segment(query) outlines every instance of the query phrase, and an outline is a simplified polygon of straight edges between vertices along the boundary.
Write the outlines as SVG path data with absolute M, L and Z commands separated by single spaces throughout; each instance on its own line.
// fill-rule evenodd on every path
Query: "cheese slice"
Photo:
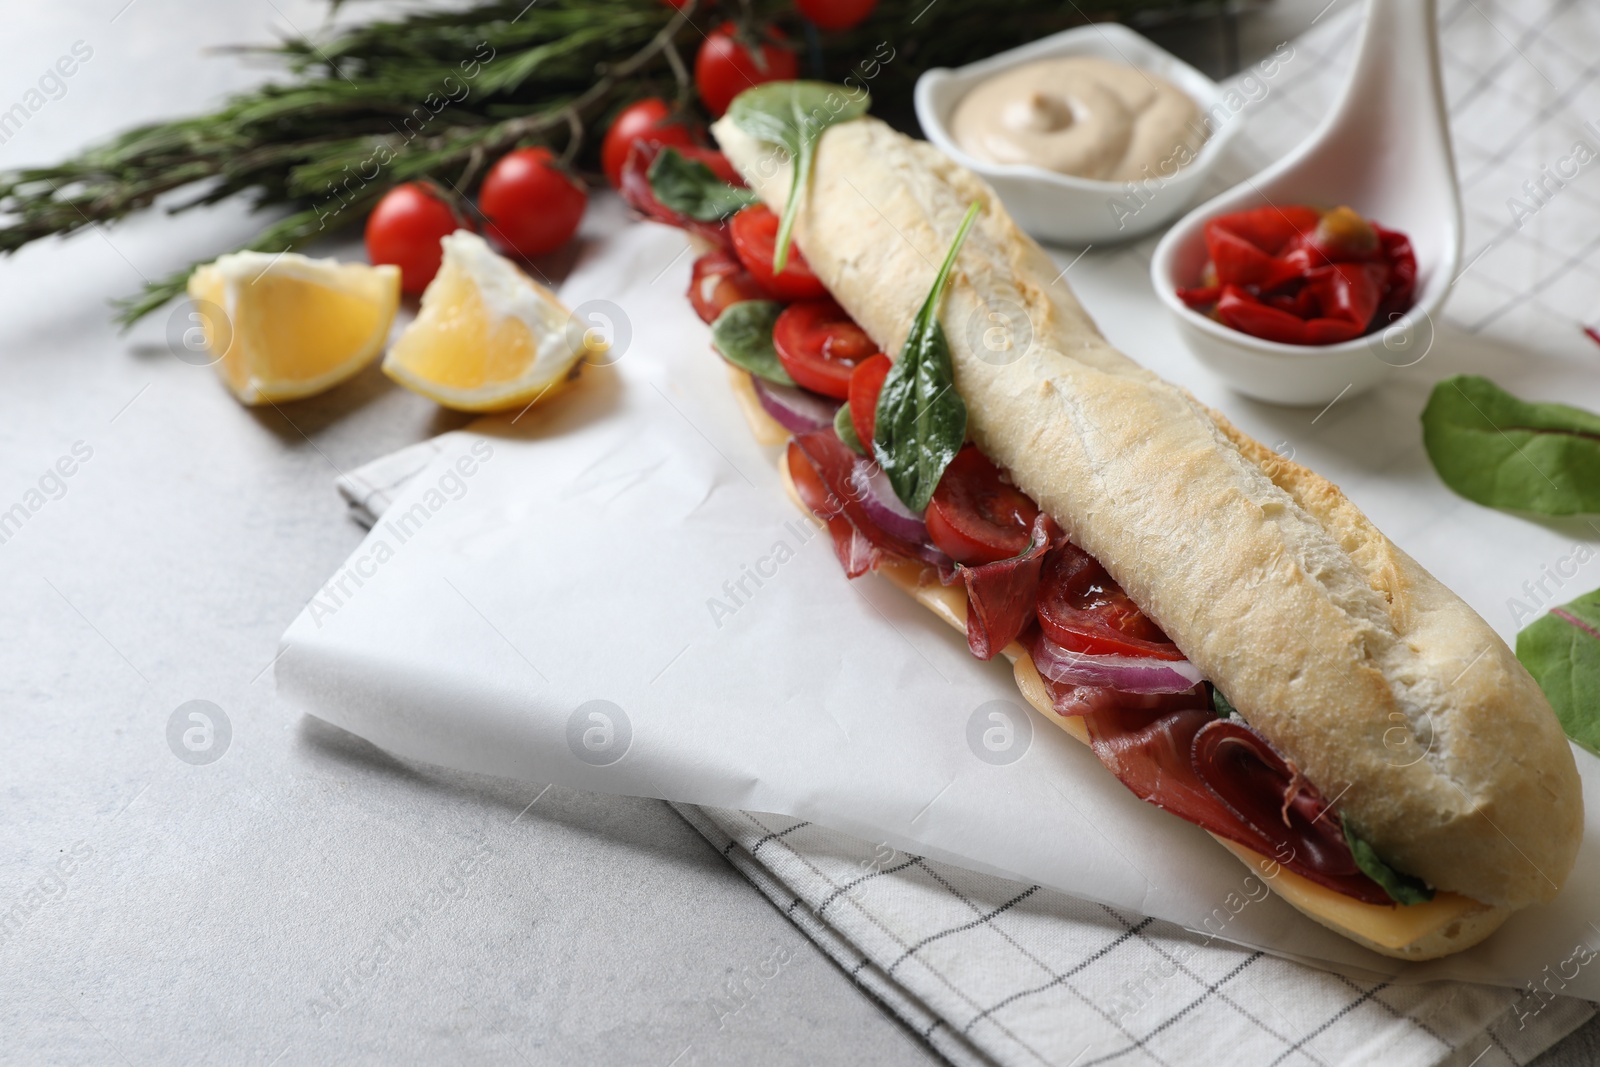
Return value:
M 1324 887 L 1241 845 L 1213 834 L 1216 840 L 1261 876 L 1265 884 L 1291 905 L 1315 921 L 1383 955 L 1408 960 L 1429 959 L 1459 951 L 1484 939 L 1509 917 L 1510 912 L 1455 893 L 1439 891 L 1430 902 L 1409 906 L 1368 904 Z M 878 563 L 876 571 L 964 635 L 966 631 L 967 599 L 963 585 L 942 585 L 933 566 L 911 561 L 890 560 Z M 1014 641 L 1000 652 L 1011 662 L 1019 691 L 1035 710 L 1083 744 L 1090 744 L 1087 729 L 1082 717 L 1057 715 L 1042 679 L 1025 649 Z M 818 521 L 800 499 L 791 479 L 786 454 L 779 456 L 780 478 L 791 500 L 813 521 Z
M 771 416 L 761 404 L 754 387 L 750 373 L 728 363 L 729 378 L 736 399 L 757 442 L 765 446 L 785 444 L 792 434 Z

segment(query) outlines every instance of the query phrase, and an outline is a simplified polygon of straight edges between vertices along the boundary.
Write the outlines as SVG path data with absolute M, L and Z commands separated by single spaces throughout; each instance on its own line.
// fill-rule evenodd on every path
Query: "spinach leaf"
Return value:
M 780 273 L 786 264 L 800 200 L 809 183 L 814 164 L 816 141 L 828 126 L 862 117 L 870 108 L 870 97 L 866 92 L 824 82 L 808 81 L 769 82 L 744 91 L 731 102 L 727 114 L 736 127 L 756 139 L 785 148 L 793 164 L 790 189 L 775 241 L 773 272 Z
M 834 430 L 841 441 L 859 455 L 867 456 L 867 450 L 857 435 L 851 416 L 850 406 L 847 400 L 837 411 L 834 420 Z
M 1395 870 L 1380 858 L 1370 844 L 1353 833 L 1341 817 L 1343 832 L 1358 868 L 1381 887 L 1396 902 L 1403 905 L 1412 905 L 1426 902 L 1434 898 L 1434 891 L 1421 880 Z
M 702 222 L 719 222 L 758 200 L 753 191 L 731 185 L 721 180 L 704 163 L 686 158 L 672 148 L 664 148 L 651 163 L 647 175 L 652 193 L 663 206 L 677 213 Z
M 784 307 L 780 302 L 767 300 L 749 300 L 732 304 L 721 313 L 712 325 L 712 342 L 718 353 L 731 363 L 765 380 L 784 385 L 796 385 L 779 360 L 772 339 L 773 325 Z
M 1212 691 L 1214 710 L 1219 718 L 1226 719 L 1238 719 L 1242 721 L 1242 716 L 1222 692 L 1213 686 Z
M 1486 506 L 1552 515 L 1600 513 L 1600 416 L 1565 404 L 1524 402 L 1480 376 L 1456 376 L 1439 382 L 1422 414 L 1424 442 L 1430 459 L 1444 482 L 1461 496 Z
M 1568 737 L 1590 751 L 1600 755 L 1600 589 L 1552 610 L 1522 630 L 1517 636 L 1516 655 L 1545 692 Z
M 976 201 L 969 208 L 926 299 L 913 322 L 900 353 L 883 382 L 877 405 L 873 452 L 900 501 L 919 514 L 925 509 L 944 471 L 965 440 L 967 415 L 965 404 L 954 388 L 953 369 L 947 338 L 937 316 L 946 282 L 960 247 L 982 205 Z

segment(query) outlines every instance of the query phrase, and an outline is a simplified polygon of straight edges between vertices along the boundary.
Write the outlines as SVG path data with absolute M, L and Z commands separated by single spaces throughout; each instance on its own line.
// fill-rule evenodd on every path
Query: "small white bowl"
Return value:
M 1040 239 L 1079 244 L 1128 240 L 1149 233 L 1176 216 L 1196 198 L 1204 181 L 1243 122 L 1243 114 L 1225 99 L 1220 86 L 1187 64 L 1121 24 L 1109 23 L 1076 27 L 956 69 L 936 68 L 925 71 L 917 80 L 914 95 L 915 111 L 925 136 L 949 157 L 986 179 L 1024 230 Z M 1211 115 L 1215 126 L 1193 161 L 1170 176 L 1132 182 L 1104 181 L 1071 176 L 1029 165 L 996 164 L 974 158 L 961 150 L 949 132 L 949 122 L 959 101 L 979 82 L 1004 71 L 1037 60 L 1065 56 L 1088 56 L 1136 66 L 1166 78 L 1194 99 L 1203 116 Z
M 1370 0 L 1356 59 L 1343 93 L 1321 125 L 1304 143 L 1257 175 L 1199 207 L 1173 226 L 1158 244 L 1151 262 L 1151 282 L 1195 356 L 1238 392 L 1257 399 L 1288 405 L 1323 404 L 1373 387 L 1399 367 L 1411 366 L 1427 356 L 1435 338 L 1434 321 L 1455 282 L 1461 253 L 1462 217 L 1439 69 L 1436 0 Z M 1212 217 L 1269 205 L 1345 205 L 1410 238 L 1419 268 L 1414 306 L 1400 318 L 1370 334 L 1338 344 L 1315 346 L 1286 345 L 1249 336 L 1188 308 L 1176 295 L 1177 287 L 1197 285 L 1207 256 L 1203 226 Z

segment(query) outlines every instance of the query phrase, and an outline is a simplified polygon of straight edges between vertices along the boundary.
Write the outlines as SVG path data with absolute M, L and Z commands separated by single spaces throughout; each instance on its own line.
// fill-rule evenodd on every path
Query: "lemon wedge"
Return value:
M 382 350 L 398 306 L 401 276 L 397 267 L 347 264 L 290 253 L 239 252 L 224 256 L 192 272 L 187 288 L 208 349 L 224 382 L 241 402 L 250 405 L 301 398 L 322 392 L 358 373 Z
M 549 291 L 490 248 L 480 236 L 462 229 L 441 239 L 443 257 L 439 272 L 422 295 L 419 314 L 390 349 L 383 363 L 384 372 L 401 384 L 451 409 L 487 413 L 522 406 L 558 391 L 572 376 L 574 364 L 589 351 L 588 333 L 574 326 L 571 312 Z

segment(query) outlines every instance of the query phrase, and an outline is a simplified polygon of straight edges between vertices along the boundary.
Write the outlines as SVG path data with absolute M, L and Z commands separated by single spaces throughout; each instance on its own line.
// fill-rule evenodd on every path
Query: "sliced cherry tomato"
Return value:
M 877 0 L 797 0 L 796 5 L 801 14 L 820 29 L 826 31 L 838 31 L 852 28 L 864 20 L 877 5 Z
M 934 491 L 924 518 L 932 543 L 960 564 L 977 565 L 992 563 L 1018 556 L 1028 547 L 1039 508 L 1025 493 L 1003 480 L 1000 470 L 973 445 L 963 448 L 948 465 Z
M 813 273 L 797 246 L 791 245 L 784 271 L 775 275 L 772 271 L 779 217 L 763 204 L 757 204 L 740 210 L 730 221 L 729 226 L 735 250 L 739 258 L 762 286 L 777 298 L 788 301 L 806 300 L 827 296 L 826 289 Z
M 852 423 L 859 440 L 871 455 L 875 433 L 876 409 L 884 380 L 892 367 L 892 362 L 885 354 L 877 353 L 860 362 L 851 373 L 848 389 L 848 399 Z
M 622 169 L 634 140 L 643 140 L 684 148 L 694 146 L 695 140 L 689 127 L 680 121 L 670 121 L 673 109 L 660 97 L 650 97 L 638 101 L 623 109 L 613 121 L 604 138 L 601 150 L 602 168 L 613 188 L 620 188 Z
M 1070 542 L 1063 542 L 1046 557 L 1037 598 L 1037 615 L 1044 633 L 1052 641 L 1066 649 L 1091 655 L 1110 654 L 1177 660 L 1184 656 L 1092 557 Z
M 365 242 L 370 263 L 396 265 L 400 268 L 402 292 L 419 295 L 436 276 L 442 258 L 441 238 L 469 225 L 448 203 L 425 183 L 411 182 L 397 186 L 384 195 L 367 219 L 365 230 Z
M 552 252 L 566 243 L 576 231 L 584 213 L 587 199 L 585 188 L 554 164 L 551 152 L 543 147 L 517 149 L 497 161 L 484 179 L 479 195 L 479 206 L 490 224 L 488 233 L 507 249 L 527 258 Z
M 745 90 L 766 82 L 792 80 L 798 74 L 798 62 L 794 53 L 783 47 L 781 34 L 769 28 L 761 40 L 750 40 L 731 22 L 725 22 L 708 35 L 697 53 L 695 65 L 695 83 L 702 101 L 714 117 L 721 117 L 734 97 Z
M 793 303 L 779 315 L 773 328 L 773 343 L 780 361 L 796 383 L 815 392 L 838 399 L 847 399 L 852 373 L 858 364 L 877 353 L 877 345 L 831 297 Z
M 701 256 L 694 263 L 688 295 L 695 310 L 704 322 L 711 323 L 730 305 L 747 300 L 769 298 L 735 256 L 723 249 L 716 249 Z

